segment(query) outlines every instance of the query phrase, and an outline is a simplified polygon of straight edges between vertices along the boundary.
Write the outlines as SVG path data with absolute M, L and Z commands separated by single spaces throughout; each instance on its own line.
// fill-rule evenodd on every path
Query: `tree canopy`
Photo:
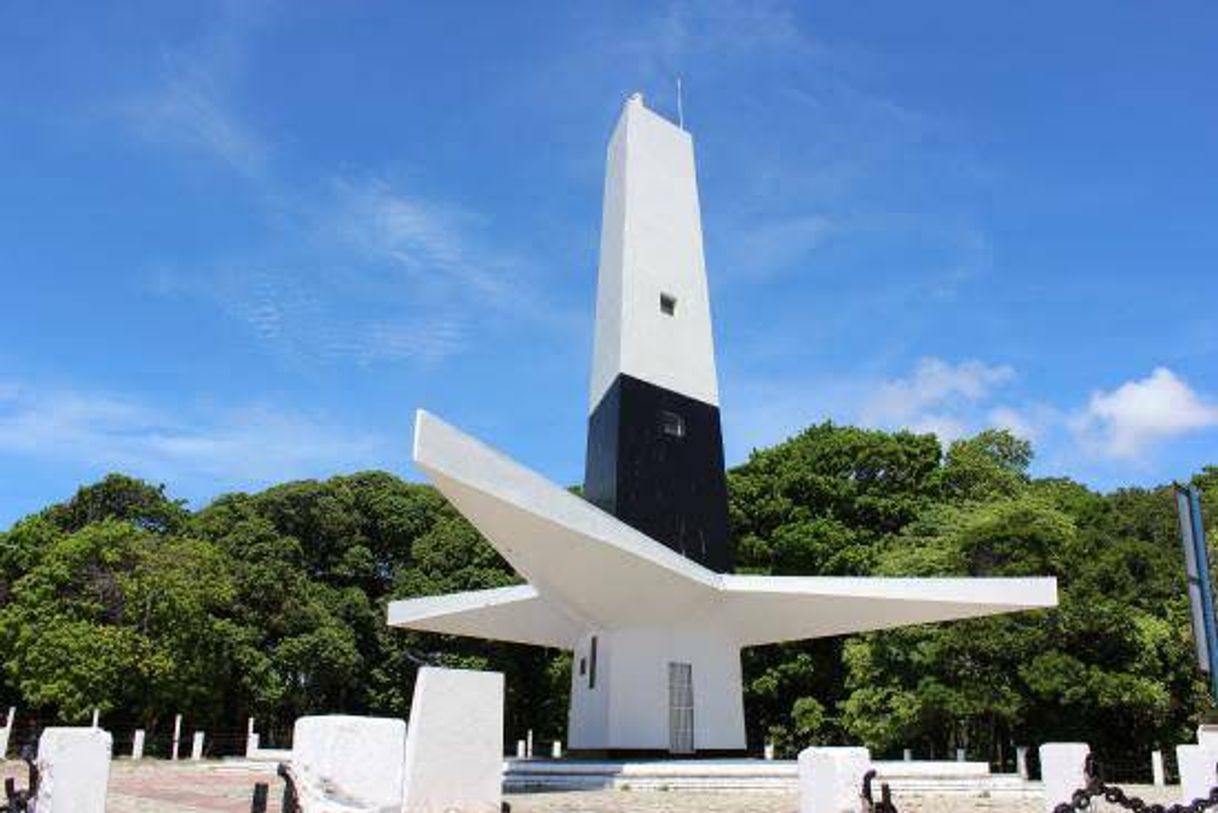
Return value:
M 979 758 L 1003 759 L 1013 745 L 1082 738 L 1100 752 L 1120 755 L 1181 741 L 1211 705 L 1193 655 L 1173 501 L 1167 487 L 1100 494 L 1067 479 L 1030 477 L 1031 445 L 1007 432 L 990 430 L 943 447 L 933 435 L 882 432 L 824 423 L 752 456 L 728 476 L 735 565 L 742 572 L 801 575 L 980 576 L 1053 575 L 1059 580 L 1060 606 L 1056 609 L 745 650 L 746 715 L 751 746 L 774 740 L 785 753 L 813 743 L 861 743 L 886 754 L 908 747 L 941 756 L 960 746 Z M 375 471 L 325 480 L 286 483 L 255 494 L 228 494 L 193 512 L 160 487 L 117 473 L 82 488 L 72 498 L 24 518 L 0 536 L 0 700 L 64 722 L 84 722 L 95 708 L 150 728 L 184 710 L 212 730 L 236 729 L 252 714 L 282 732 L 299 715 L 321 711 L 406 715 L 417 668 L 423 662 L 499 669 L 507 673 L 509 735 L 563 738 L 571 659 L 562 652 L 388 629 L 385 608 L 392 599 L 512 584 L 519 578 L 434 489 Z M 1218 468 L 1208 467 L 1193 479 L 1205 494 L 1207 517 L 1218 516 Z

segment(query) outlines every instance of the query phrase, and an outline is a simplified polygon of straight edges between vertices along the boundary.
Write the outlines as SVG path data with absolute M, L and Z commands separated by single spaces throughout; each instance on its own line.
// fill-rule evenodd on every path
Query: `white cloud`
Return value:
M 268 157 L 268 147 L 258 135 L 248 128 L 221 103 L 219 92 L 204 66 L 194 66 L 192 70 L 167 77 L 163 85 L 147 96 L 126 105 L 126 113 L 136 130 L 151 141 L 211 155 L 244 175 L 255 175 L 261 172 Z
M 1110 392 L 1097 391 L 1092 394 L 1086 407 L 1074 416 L 1070 425 L 1081 445 L 1094 453 L 1113 458 L 1137 458 L 1148 452 L 1153 445 L 1192 432 L 1218 426 L 1218 404 L 1206 400 L 1169 369 L 1159 366 L 1146 378 L 1126 382 Z
M 320 476 L 380 465 L 392 457 L 386 442 L 371 434 L 352 431 L 320 416 L 256 405 L 232 409 L 206 409 L 183 415 L 156 407 L 129 396 L 106 393 L 40 389 L 9 384 L 10 397 L 0 401 L 0 454 L 71 463 L 103 471 L 122 470 L 137 476 L 198 485 L 211 494 L 222 489 L 255 487 L 295 477 Z
M 931 432 L 935 426 L 957 438 L 964 432 L 965 423 L 959 414 L 960 406 L 982 401 L 990 396 L 994 389 L 1011 381 L 1015 374 L 1012 367 L 1005 365 L 994 366 L 973 360 L 953 364 L 937 358 L 923 358 L 917 364 L 911 376 L 884 381 L 862 406 L 858 418 L 864 425 L 907 428 Z

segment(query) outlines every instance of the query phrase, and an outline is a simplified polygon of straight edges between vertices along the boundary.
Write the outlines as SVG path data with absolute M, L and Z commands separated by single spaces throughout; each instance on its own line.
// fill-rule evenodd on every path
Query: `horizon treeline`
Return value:
M 881 755 L 947 756 L 964 747 L 971 758 L 1010 762 L 1012 746 L 1078 739 L 1109 758 L 1143 760 L 1146 749 L 1184 742 L 1213 706 L 1194 654 L 1174 503 L 1169 486 L 1098 493 L 1066 478 L 1030 478 L 1031 444 L 1005 431 L 988 430 L 943 448 L 935 436 L 861 429 L 824 423 L 751 457 L 728 473 L 735 564 L 739 572 L 785 575 L 980 576 L 1056 576 L 1059 608 L 744 650 L 744 688 L 750 749 L 772 740 L 788 756 L 810 744 L 865 744 Z M 386 604 L 392 599 L 514 584 L 520 578 L 434 488 L 377 471 L 289 483 L 252 494 L 226 494 L 193 513 L 160 486 L 114 473 L 0 532 L 0 704 L 63 723 L 84 723 L 94 711 L 157 731 L 184 712 L 203 730 L 237 731 L 251 715 L 272 738 L 282 738 L 299 715 L 331 712 L 407 716 L 417 666 L 425 663 L 504 671 L 507 679 L 506 738 L 564 739 L 571 656 L 560 651 L 391 629 L 385 623 Z M 1218 467 L 1208 466 L 1191 481 L 1202 489 L 1206 518 L 1218 517 Z

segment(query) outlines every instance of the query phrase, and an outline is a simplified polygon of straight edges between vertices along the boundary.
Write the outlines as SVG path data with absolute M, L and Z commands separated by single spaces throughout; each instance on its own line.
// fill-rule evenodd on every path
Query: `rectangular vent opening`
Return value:
M 676 311 L 677 301 L 675 296 L 665 293 L 660 293 L 660 308 L 662 313 L 668 316 L 674 316 Z

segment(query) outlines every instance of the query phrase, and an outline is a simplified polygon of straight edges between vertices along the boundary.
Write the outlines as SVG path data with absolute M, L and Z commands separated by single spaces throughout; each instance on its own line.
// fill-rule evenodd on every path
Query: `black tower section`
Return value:
M 731 570 L 726 482 L 719 408 L 620 373 L 590 415 L 584 492 L 587 499 L 619 519 L 683 555 L 718 573 Z

